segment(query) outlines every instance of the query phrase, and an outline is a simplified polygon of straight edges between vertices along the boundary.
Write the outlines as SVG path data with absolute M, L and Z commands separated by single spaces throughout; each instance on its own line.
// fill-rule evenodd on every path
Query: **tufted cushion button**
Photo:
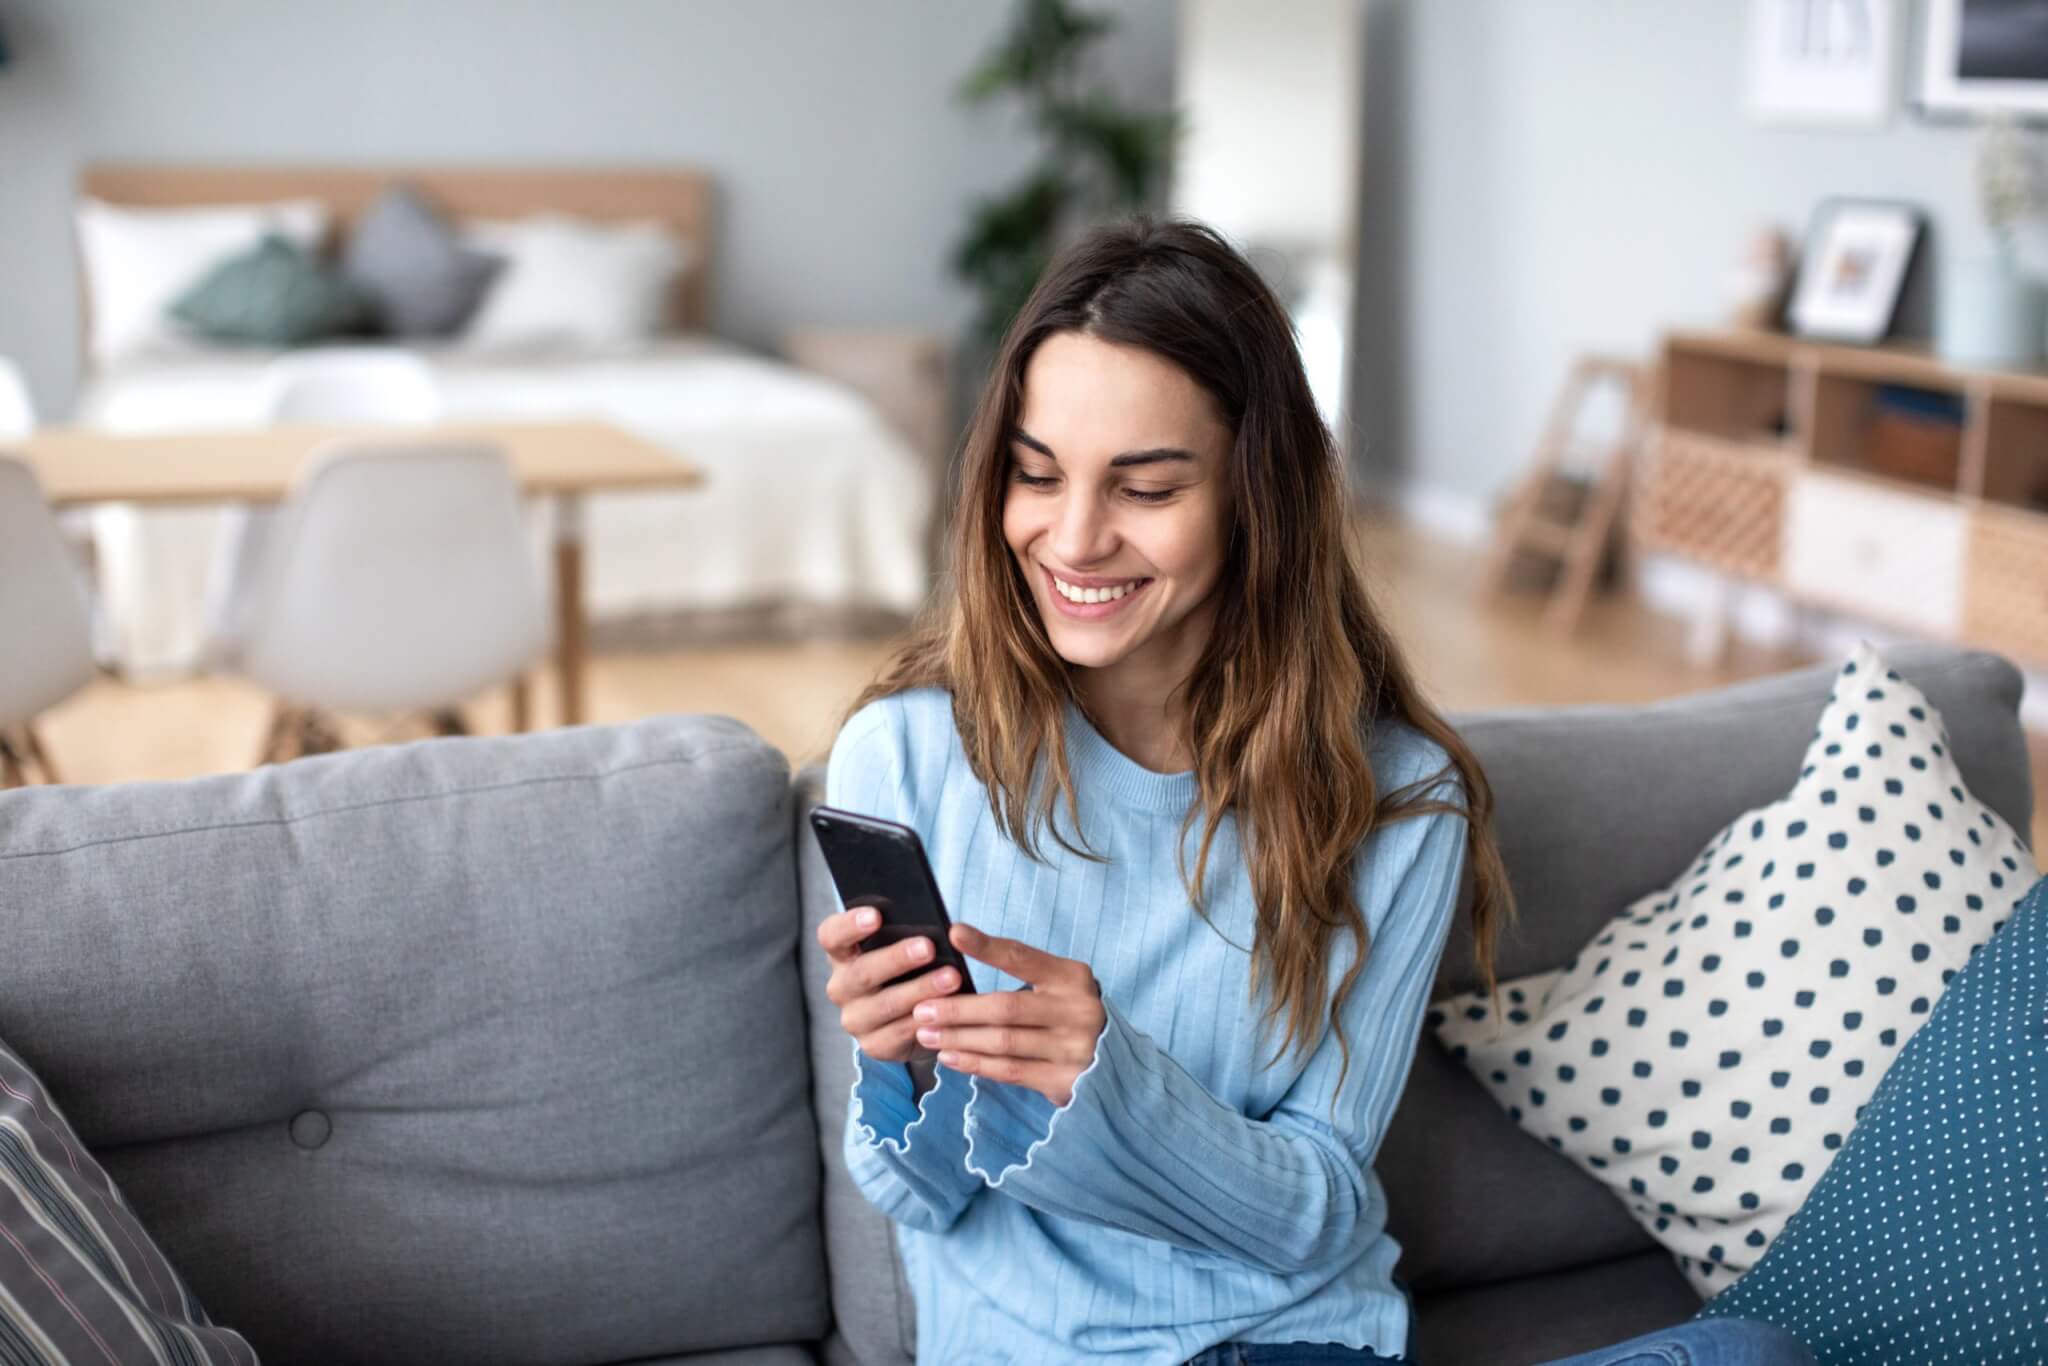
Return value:
M 322 1146 L 331 1135 L 332 1127 L 329 1117 L 319 1110 L 309 1109 L 298 1113 L 290 1122 L 289 1131 L 292 1141 L 302 1149 L 313 1150 Z

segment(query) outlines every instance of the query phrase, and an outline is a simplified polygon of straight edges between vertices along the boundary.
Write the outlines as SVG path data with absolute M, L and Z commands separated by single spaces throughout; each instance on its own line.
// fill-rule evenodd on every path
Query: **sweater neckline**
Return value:
M 1065 725 L 1070 761 L 1084 787 L 1105 792 L 1123 804 L 1179 815 L 1186 812 L 1198 794 L 1199 785 L 1195 769 L 1168 774 L 1147 768 L 1123 752 L 1098 731 L 1071 698 L 1065 699 Z

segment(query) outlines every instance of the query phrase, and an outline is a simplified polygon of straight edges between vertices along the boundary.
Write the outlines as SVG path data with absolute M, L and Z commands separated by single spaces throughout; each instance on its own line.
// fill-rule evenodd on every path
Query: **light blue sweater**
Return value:
M 849 1039 L 856 1066 L 843 1151 L 865 1198 L 893 1219 L 916 1307 L 918 1362 L 950 1365 L 1113 1360 L 1167 1366 L 1224 1340 L 1333 1342 L 1395 1356 L 1407 1350 L 1410 1308 L 1391 1278 L 1400 1250 L 1385 1230 L 1387 1205 L 1372 1164 L 1413 1060 L 1421 1019 L 1454 908 L 1463 861 L 1464 819 L 1439 812 L 1376 830 L 1357 859 L 1356 886 L 1372 946 L 1342 1015 L 1352 1060 L 1330 1122 L 1341 1051 L 1327 1027 L 1305 1058 L 1297 1045 L 1267 1069 L 1285 1024 L 1260 1037 L 1251 992 L 1254 912 L 1233 818 L 1219 828 L 1204 885 L 1214 929 L 1194 912 L 1175 867 L 1172 840 L 1197 789 L 1193 773 L 1158 774 L 1121 753 L 1068 703 L 1067 738 L 1087 846 L 1111 858 L 1107 866 L 1077 859 L 1041 835 L 1048 864 L 1033 863 L 996 823 L 956 736 L 947 692 L 926 688 L 874 701 L 852 716 L 837 738 L 828 765 L 827 803 L 897 821 L 919 832 L 952 918 L 1090 965 L 1102 989 L 1107 1023 L 1068 1103 L 944 1067 L 920 1104 L 905 1065 L 874 1060 Z M 1372 762 L 1383 792 L 1438 771 L 1446 756 L 1435 743 L 1404 725 L 1377 736 Z M 977 991 L 1016 990 L 1019 979 L 970 959 Z M 1348 935 L 1337 935 L 1327 976 L 1332 994 L 1355 954 Z M 1199 816 L 1186 842 L 1191 870 L 1203 825 Z M 1447 780 L 1431 792 L 1458 801 L 1461 787 Z M 1074 840 L 1063 803 L 1059 827 Z

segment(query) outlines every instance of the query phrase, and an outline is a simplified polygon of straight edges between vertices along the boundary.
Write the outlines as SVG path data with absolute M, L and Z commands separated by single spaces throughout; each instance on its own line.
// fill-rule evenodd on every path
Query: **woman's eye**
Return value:
M 1160 503 L 1173 496 L 1176 490 L 1151 491 L 1128 488 L 1122 491 L 1134 502 L 1149 504 Z M 1059 481 L 1056 476 L 1036 476 L 1017 469 L 1011 477 L 1018 484 L 1032 488 L 1044 488 L 1055 484 Z

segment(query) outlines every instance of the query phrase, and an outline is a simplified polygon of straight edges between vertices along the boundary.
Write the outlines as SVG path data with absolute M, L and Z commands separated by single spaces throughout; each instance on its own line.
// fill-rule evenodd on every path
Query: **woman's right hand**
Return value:
M 880 924 L 879 915 L 870 908 L 833 914 L 820 923 L 816 936 L 834 966 L 825 990 L 829 1000 L 840 1008 L 842 1029 L 857 1040 L 864 1054 L 879 1061 L 904 1062 L 924 1050 L 916 1042 L 913 1009 L 919 1002 L 953 993 L 959 987 L 957 970 L 950 965 L 887 988 L 881 985 L 890 979 L 932 963 L 933 943 L 921 934 L 866 953 L 860 945 Z

